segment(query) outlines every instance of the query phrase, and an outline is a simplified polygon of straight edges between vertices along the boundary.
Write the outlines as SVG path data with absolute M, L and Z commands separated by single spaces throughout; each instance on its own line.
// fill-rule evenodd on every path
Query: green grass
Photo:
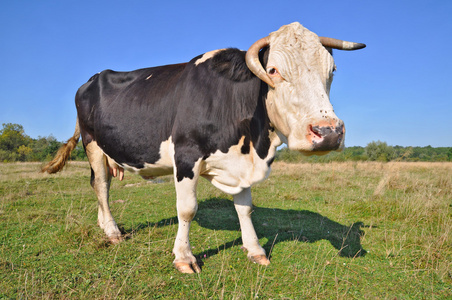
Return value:
M 172 248 L 177 228 L 175 193 L 171 176 L 150 183 L 128 173 L 122 183 L 114 179 L 111 191 L 111 208 L 116 220 L 126 236 L 126 240 L 118 245 L 110 245 L 97 225 L 97 201 L 89 183 L 89 166 L 85 163 L 72 163 L 62 172 L 56 175 L 38 174 L 39 164 L 25 163 L 20 164 L 0 164 L 0 299 L 52 299 L 59 298 L 82 299 L 207 299 L 427 299 L 451 299 L 452 293 L 452 163 L 387 163 L 275 164 L 273 173 L 268 180 L 253 188 L 254 210 L 252 217 L 261 243 L 270 255 L 272 264 L 266 268 L 249 262 L 242 250 L 238 219 L 230 196 L 221 193 L 203 179 L 198 186 L 199 210 L 192 225 L 190 238 L 194 253 L 202 263 L 202 273 L 194 275 L 178 274 L 172 265 Z

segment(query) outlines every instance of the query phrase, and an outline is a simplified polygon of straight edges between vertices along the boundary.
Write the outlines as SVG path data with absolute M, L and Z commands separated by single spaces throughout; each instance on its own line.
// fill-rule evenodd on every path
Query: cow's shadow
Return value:
M 252 217 L 253 223 L 257 234 L 259 238 L 266 238 L 267 242 L 263 246 L 267 253 L 271 253 L 272 247 L 276 244 L 285 241 L 296 241 L 312 243 L 322 240 L 327 240 L 338 251 L 338 255 L 345 257 L 353 257 L 364 256 L 367 252 L 362 248 L 360 240 L 364 233 L 361 229 L 364 224 L 360 222 L 349 225 L 343 225 L 333 221 L 317 213 L 305 210 L 290 210 L 271 208 L 258 207 L 254 206 Z M 194 219 L 201 227 L 207 228 L 213 230 L 227 230 L 240 231 L 239 221 L 232 201 L 221 198 L 212 198 L 199 203 L 198 211 Z M 219 246 L 215 249 L 211 249 L 195 254 L 199 258 L 208 257 L 216 254 L 220 251 L 241 244 L 241 238 L 239 238 Z M 177 217 L 161 220 L 157 223 L 139 224 L 133 231 L 141 230 L 151 226 L 155 226 L 160 227 L 177 223 Z

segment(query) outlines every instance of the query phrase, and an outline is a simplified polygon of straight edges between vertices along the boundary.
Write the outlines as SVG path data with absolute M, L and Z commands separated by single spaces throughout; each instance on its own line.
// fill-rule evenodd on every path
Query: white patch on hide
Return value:
M 132 173 L 137 174 L 141 176 L 146 179 L 159 176 L 168 175 L 173 173 L 173 162 L 172 158 L 174 155 L 174 146 L 172 142 L 171 136 L 169 139 L 161 143 L 160 148 L 160 159 L 153 164 L 144 163 L 144 168 L 140 169 L 126 164 L 119 164 L 106 154 L 109 166 L 119 166 Z
M 215 50 L 205 53 L 200 59 L 196 60 L 195 65 L 197 66 L 202 63 L 213 57 L 219 52 L 225 49 L 217 49 L 219 50 Z
M 241 149 L 244 143 L 245 137 L 241 138 L 238 144 L 230 147 L 228 152 L 224 153 L 218 150 L 207 158 L 201 169 L 201 176 L 207 179 L 216 187 L 226 193 L 233 195 L 240 193 L 244 189 L 248 188 L 254 184 L 262 181 L 267 178 L 270 173 L 271 169 L 268 165 L 268 160 L 274 157 L 277 146 L 281 144 L 281 141 L 275 133 L 271 131 L 271 144 L 267 158 L 261 159 L 251 143 L 249 154 L 242 154 Z

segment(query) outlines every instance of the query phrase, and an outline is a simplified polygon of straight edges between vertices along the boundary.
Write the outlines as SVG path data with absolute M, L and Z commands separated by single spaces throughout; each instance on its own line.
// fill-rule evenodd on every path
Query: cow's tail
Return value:
M 71 153 L 76 146 L 80 137 L 80 128 L 79 126 L 78 115 L 74 135 L 64 144 L 60 148 L 55 156 L 52 161 L 51 161 L 43 167 L 42 166 L 41 172 L 46 172 L 50 174 L 58 172 L 63 168 Z

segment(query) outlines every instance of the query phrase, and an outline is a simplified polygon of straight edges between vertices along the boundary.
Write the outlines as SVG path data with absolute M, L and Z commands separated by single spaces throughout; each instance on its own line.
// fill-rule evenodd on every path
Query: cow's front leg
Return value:
M 199 273 L 201 270 L 197 263 L 196 259 L 192 253 L 189 238 L 189 231 L 191 222 L 195 215 L 198 207 L 196 195 L 196 188 L 198 176 L 196 171 L 193 179 L 185 177 L 179 182 L 176 175 L 175 178 L 175 183 L 177 198 L 178 229 L 173 251 L 175 256 L 174 265 L 181 273 Z
M 251 218 L 252 209 L 252 205 L 251 188 L 247 188 L 240 193 L 234 196 L 234 203 L 239 219 L 242 235 L 243 247 L 248 251 L 247 255 L 250 260 L 261 265 L 269 265 L 270 262 L 266 256 L 265 250 L 260 246 Z

